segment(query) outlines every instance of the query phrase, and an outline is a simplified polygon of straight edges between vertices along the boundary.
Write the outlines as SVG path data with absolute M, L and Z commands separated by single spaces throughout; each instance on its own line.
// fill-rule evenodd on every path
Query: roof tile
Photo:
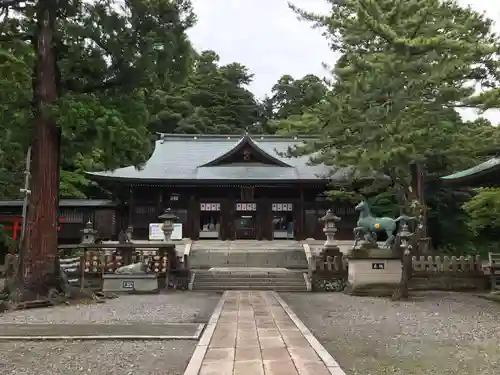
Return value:
M 324 180 L 329 175 L 331 168 L 324 165 L 309 165 L 309 155 L 295 158 L 284 157 L 279 154 L 285 151 L 291 146 L 301 144 L 302 140 L 271 136 L 259 136 L 252 138 L 253 142 L 266 153 L 291 166 L 255 165 L 243 166 L 239 165 L 202 167 L 206 164 L 218 158 L 228 152 L 240 143 L 242 137 L 226 136 L 210 136 L 164 135 L 156 144 L 152 155 L 142 168 L 132 166 L 104 172 L 90 172 L 91 176 L 117 179 L 150 180 L 158 181 L 163 180 L 177 181 L 186 180 L 222 180 L 226 179 L 235 180 Z M 340 170 L 332 177 L 339 179 L 344 175 Z

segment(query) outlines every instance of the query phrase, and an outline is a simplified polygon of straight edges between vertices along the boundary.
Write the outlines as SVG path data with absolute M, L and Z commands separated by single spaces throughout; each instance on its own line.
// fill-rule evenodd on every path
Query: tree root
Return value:
M 404 298 L 402 291 L 400 287 L 398 287 L 394 292 L 391 297 L 391 300 L 394 301 L 398 301 L 406 299 L 407 298 Z
M 21 297 L 24 293 L 17 287 L 13 287 L 18 284 L 13 280 L 7 280 L 4 289 L 0 294 L 0 313 L 3 312 L 28 309 L 32 308 L 47 307 L 63 305 L 70 305 L 76 303 L 104 303 L 108 299 L 118 298 L 117 294 L 106 293 L 89 289 L 72 286 L 67 283 L 63 286 L 49 289 L 48 295 L 43 298 L 29 299 L 27 300 Z

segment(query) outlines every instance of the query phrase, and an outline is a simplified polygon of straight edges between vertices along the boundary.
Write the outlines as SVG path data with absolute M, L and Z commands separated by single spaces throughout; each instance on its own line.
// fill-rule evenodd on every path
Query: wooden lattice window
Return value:
M 78 223 L 83 223 L 84 219 L 84 217 L 83 212 L 79 211 L 75 209 L 65 209 L 61 211 L 60 216 L 61 221 L 65 223 L 75 224 Z
M 151 215 L 156 213 L 156 206 L 136 206 L 135 211 L 136 214 L 141 215 Z

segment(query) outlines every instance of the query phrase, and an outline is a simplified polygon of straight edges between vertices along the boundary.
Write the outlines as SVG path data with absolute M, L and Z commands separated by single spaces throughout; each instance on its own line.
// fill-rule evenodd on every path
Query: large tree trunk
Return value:
M 57 222 L 59 177 L 59 130 L 55 123 L 50 117 L 49 106 L 55 102 L 57 98 L 53 37 L 57 3 L 52 0 L 39 0 L 36 8 L 37 26 L 35 37 L 36 63 L 33 77 L 34 99 L 35 106 L 34 111 L 35 116 L 32 146 L 32 191 L 28 214 L 25 238 L 22 244 L 24 287 L 29 294 L 44 295 L 52 288 L 57 286 L 58 273 L 55 269 L 55 259 L 57 255 Z

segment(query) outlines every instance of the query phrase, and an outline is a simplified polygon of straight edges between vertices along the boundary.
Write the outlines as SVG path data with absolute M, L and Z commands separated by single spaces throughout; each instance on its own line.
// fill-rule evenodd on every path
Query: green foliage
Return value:
M 368 199 L 371 209 L 375 216 L 382 217 L 398 217 L 400 213 L 399 208 L 397 204 L 396 194 L 392 191 L 386 191 L 371 197 Z
M 109 169 L 129 165 L 140 165 L 149 157 L 152 150 L 152 136 L 156 132 L 181 133 L 218 133 L 241 134 L 246 130 L 256 133 L 263 130 L 263 107 L 246 88 L 253 78 L 247 68 L 239 63 L 219 65 L 219 57 L 214 51 L 195 52 L 192 47 L 186 32 L 196 21 L 190 0 L 126 0 L 119 8 L 116 1 L 102 0 L 90 2 L 73 0 L 59 4 L 55 12 L 58 19 L 54 49 L 57 58 L 59 99 L 50 111 L 61 130 L 61 171 L 60 192 L 62 197 L 86 197 L 89 191 L 89 182 L 85 176 L 84 171 Z M 34 9 L 36 1 L 9 2 L 9 6 L 0 6 L 0 10 L 10 10 L 0 21 L 0 74 L 0 127 L 4 136 L 0 141 L 0 172 L 4 176 L 0 182 L 0 199 L 16 198 L 23 181 L 24 158 L 31 132 L 32 77 L 34 64 L 34 53 L 31 41 L 35 22 Z
M 436 248 L 460 249 L 464 252 L 464 247 L 471 251 L 473 247 L 474 236 L 468 224 L 469 220 L 469 216 L 462 206 L 474 196 L 472 189 L 466 188 L 444 188 L 435 183 L 430 183 L 426 192 L 426 202 L 428 210 L 428 234 L 433 239 L 433 243 Z
M 332 201 L 342 201 L 347 202 L 352 204 L 356 204 L 357 203 L 364 198 L 362 195 L 349 189 L 343 189 L 333 188 L 325 192 L 328 199 Z
M 185 84 L 178 88 L 181 95 L 173 98 L 169 95 L 156 98 L 159 102 L 155 105 L 159 109 L 154 126 L 154 131 L 169 133 L 184 133 L 197 134 L 201 133 L 216 134 L 243 134 L 246 130 L 255 132 L 252 127 L 259 121 L 259 106 L 254 97 L 245 87 L 251 82 L 252 77 L 247 68 L 238 63 L 233 63 L 223 66 L 219 66 L 219 57 L 214 51 L 205 51 L 194 58 L 192 71 Z M 162 103 L 168 105 L 162 110 Z
M 471 199 L 463 204 L 463 208 L 469 216 L 468 225 L 471 231 L 475 235 L 474 243 L 479 252 L 485 255 L 489 251 L 500 251 L 498 240 L 500 233 L 500 189 L 494 188 L 486 188 L 484 189 L 478 189 L 475 196 Z
M 301 116 L 309 110 L 319 104 L 325 97 L 327 90 L 327 86 L 321 79 L 314 75 L 309 74 L 300 79 L 295 79 L 289 75 L 283 75 L 272 88 L 272 95 L 271 99 L 275 110 L 274 118 L 279 119 L 289 118 L 291 116 Z
M 483 189 L 478 189 L 478 194 L 464 204 L 463 207 L 470 217 L 470 225 L 476 235 L 484 235 L 485 233 L 494 232 L 498 234 L 500 230 L 500 189 L 494 188 L 485 188 Z
M 243 87 L 252 80 L 245 66 L 235 63 L 221 67 L 217 65 L 218 56 L 211 51 L 196 55 L 185 32 L 196 22 L 190 0 L 126 0 L 120 9 L 113 0 L 86 2 L 76 0 L 60 4 L 55 13 L 59 18 L 55 44 L 58 72 L 59 99 L 50 112 L 61 130 L 61 177 L 60 190 L 62 197 L 83 197 L 87 195 L 89 181 L 85 177 L 84 171 L 108 169 L 129 165 L 139 165 L 150 156 L 152 149 L 152 131 L 183 132 L 215 132 L 242 133 L 244 128 L 258 121 L 258 105 L 252 95 Z M 34 64 L 34 54 L 31 39 L 34 21 L 34 1 L 20 3 L 12 2 L 0 9 L 11 11 L 0 20 L 1 37 L 0 42 L 0 126 L 4 135 L 0 141 L 0 199 L 15 198 L 23 181 L 24 158 L 31 132 L 32 75 Z
M 492 84 L 491 77 L 498 76 L 498 68 L 494 58 L 499 43 L 491 29 L 491 22 L 482 15 L 467 8 L 461 8 L 455 2 L 432 0 L 403 2 L 394 0 L 374 1 L 351 0 L 341 2 L 331 1 L 331 13 L 324 17 L 296 10 L 306 19 L 325 29 L 334 50 L 342 54 L 333 71 L 335 82 L 319 115 L 323 130 L 321 140 L 307 143 L 305 147 L 299 148 L 296 153 L 314 154 L 316 161 L 342 167 L 356 165 L 352 170 L 352 179 L 374 174 L 376 170 L 388 176 L 392 185 L 406 196 L 410 193 L 410 162 L 426 163 L 435 158 L 446 160 L 447 168 L 457 168 L 477 161 L 477 155 L 499 147 L 500 141 L 497 129 L 479 122 L 470 123 L 462 121 L 454 108 L 463 105 L 473 96 L 472 81 L 487 87 Z
M 455 1 L 423 0 L 400 1 L 396 0 L 353 0 L 341 1 L 327 0 L 331 7 L 327 15 L 318 15 L 291 6 L 303 19 L 322 29 L 333 50 L 341 55 L 333 70 L 334 83 L 319 106 L 315 107 L 315 120 L 291 116 L 278 122 L 278 132 L 293 132 L 293 129 L 321 128 L 321 139 L 307 142 L 304 146 L 291 151 L 291 155 L 310 154 L 315 161 L 338 167 L 354 166 L 351 177 L 353 182 L 364 176 L 375 177 L 374 183 L 361 189 L 361 193 L 369 196 L 377 214 L 393 216 L 402 204 L 410 212 L 413 201 L 409 163 L 417 162 L 425 166 L 430 176 L 426 193 L 428 211 L 429 231 L 436 245 L 453 247 L 470 243 L 472 234 L 466 224 L 468 217 L 461 207 L 472 195 L 460 189 L 445 189 L 432 182 L 437 177 L 483 161 L 485 156 L 498 152 L 500 142 L 499 131 L 486 120 L 463 121 L 455 109 L 463 107 L 473 107 L 483 110 L 500 106 L 497 84 L 500 71 L 496 54 L 500 46 L 498 38 L 491 30 L 492 21 L 469 8 L 459 6 Z M 346 194 L 333 185 L 331 196 Z M 482 94 L 476 95 L 477 87 Z
M 0 43 L 0 131 L 2 135 L 0 139 L 0 198 L 14 198 L 19 196 L 19 189 L 22 185 L 26 145 L 28 141 L 28 134 L 31 118 L 30 110 L 31 96 L 31 74 L 29 70 L 33 63 L 34 56 L 29 46 L 25 43 L 15 40 Z
M 321 112 L 324 107 L 326 95 L 328 91 L 327 85 L 316 76 L 312 75 L 307 75 L 300 79 L 294 79 L 288 75 L 283 75 L 272 89 L 273 97 L 267 98 L 264 103 L 267 107 L 267 128 L 273 133 L 288 135 L 316 135 L 320 134 L 322 129 Z

